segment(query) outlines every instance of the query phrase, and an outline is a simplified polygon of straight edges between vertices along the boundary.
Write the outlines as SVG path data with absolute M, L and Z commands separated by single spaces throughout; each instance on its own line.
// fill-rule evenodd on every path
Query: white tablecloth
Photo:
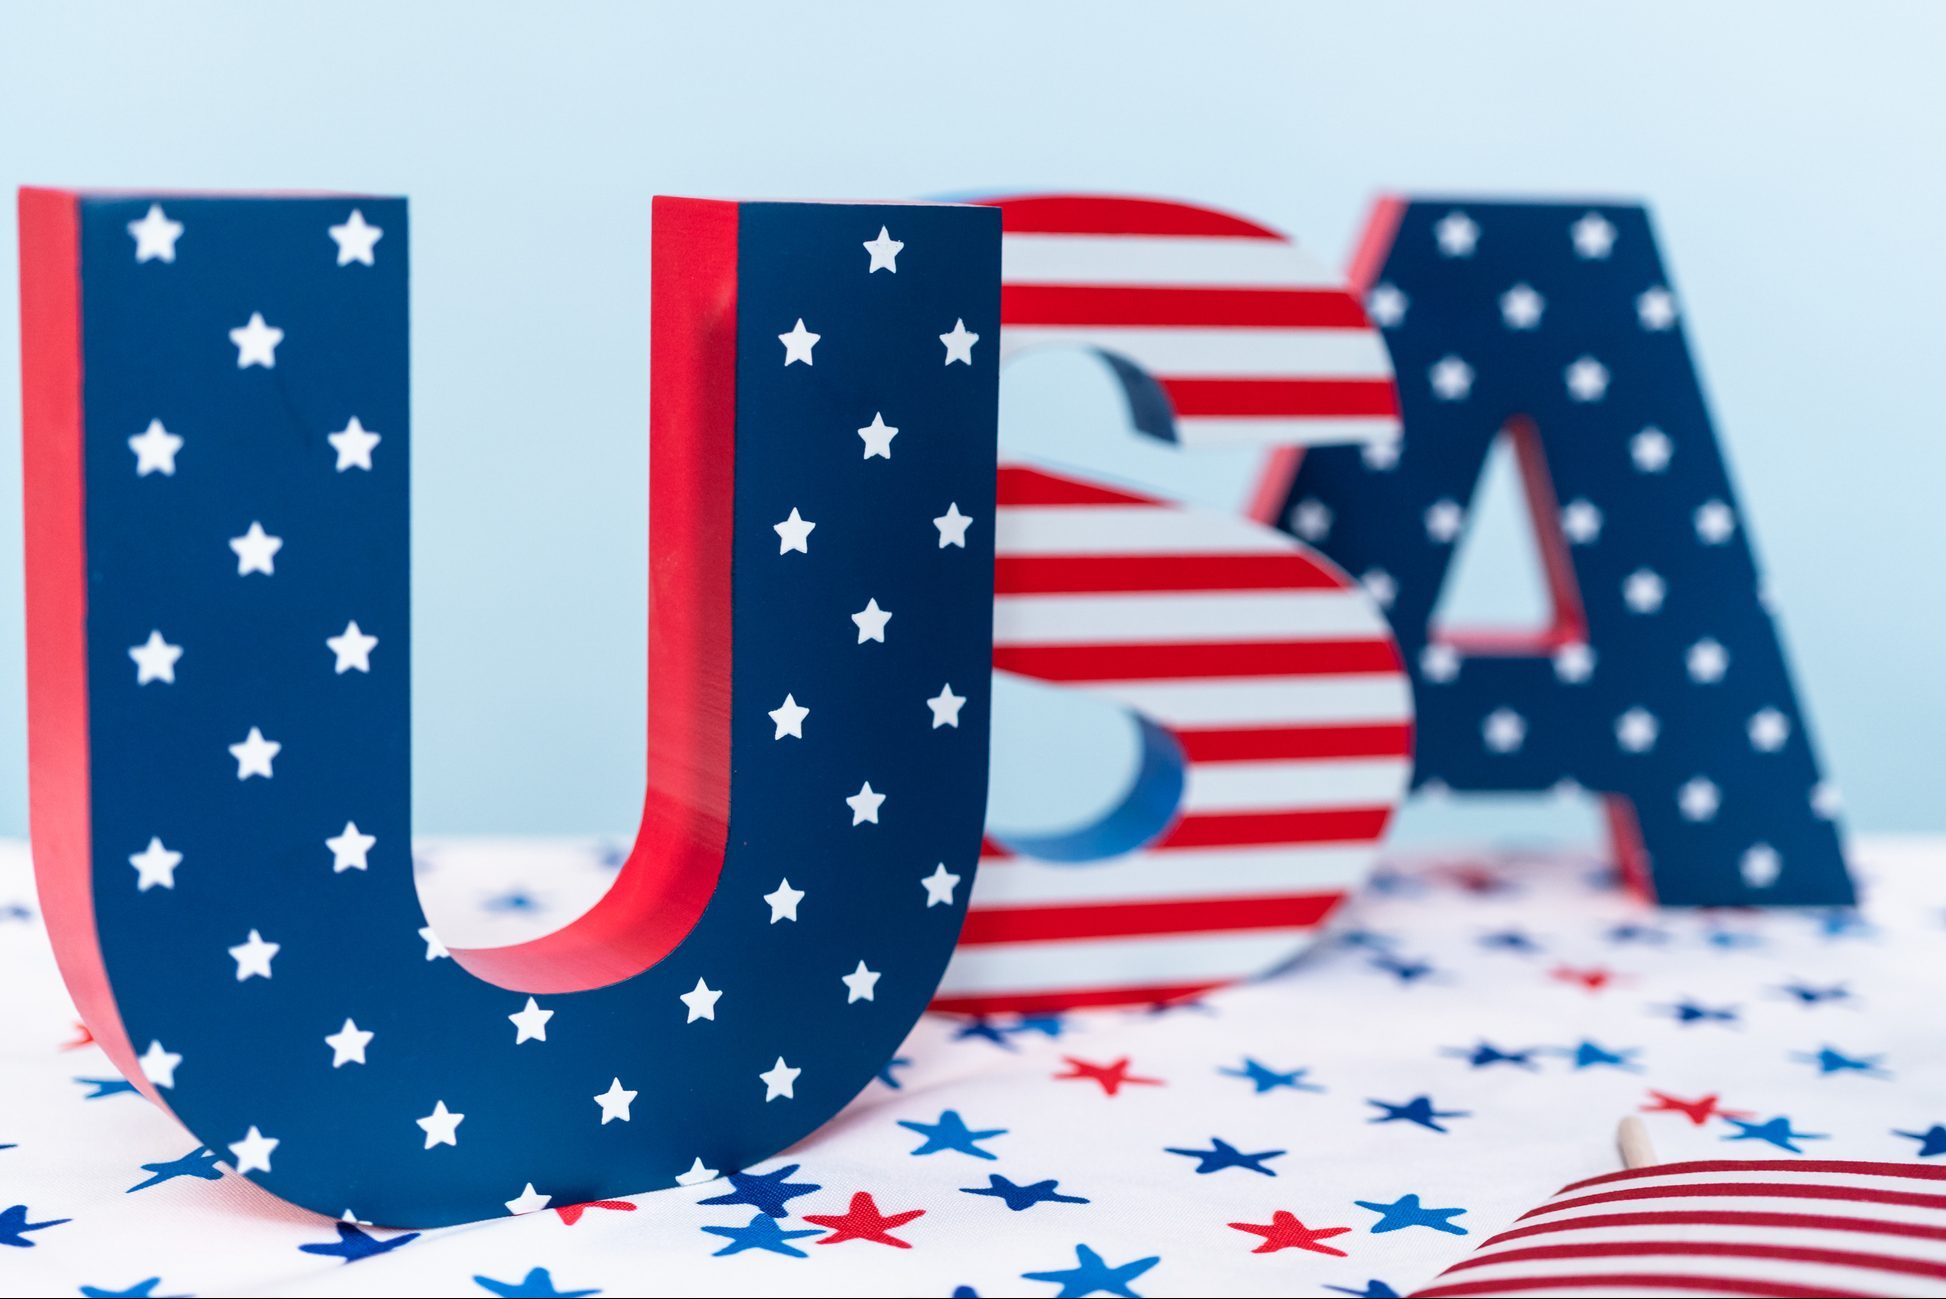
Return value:
M 1320 947 L 1274 978 L 1158 1013 L 1117 1011 L 984 1023 L 929 1016 L 881 1080 L 815 1137 L 739 1179 L 418 1235 L 345 1227 L 286 1206 L 232 1175 L 120 1080 L 97 1048 L 83 1044 L 41 928 L 24 847 L 0 847 L 0 1291 L 9 1294 L 845 1294 L 1116 1295 L 1406 1293 L 1566 1181 L 1615 1168 L 1614 1125 L 1642 1110 L 1662 1158 L 1807 1156 L 1946 1160 L 1946 839 L 1861 843 L 1862 912 L 1662 913 L 1627 899 L 1596 860 L 1565 853 L 1486 853 L 1419 859 L 1388 867 L 1338 915 Z M 440 841 L 424 846 L 420 889 L 443 936 L 457 945 L 513 941 L 560 924 L 596 896 L 609 878 L 601 844 Z

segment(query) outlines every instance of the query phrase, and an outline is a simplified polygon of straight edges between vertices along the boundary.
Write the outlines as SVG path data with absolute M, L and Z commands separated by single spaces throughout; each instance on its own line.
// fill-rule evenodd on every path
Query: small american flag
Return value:
M 1803 1160 L 1695 1161 L 1625 1170 L 1572 1183 L 1420 1291 L 1417 1299 L 1481 1295 L 1522 1295 L 1918 1296 L 1946 1292 L 1946 1168 L 1889 1162 Z

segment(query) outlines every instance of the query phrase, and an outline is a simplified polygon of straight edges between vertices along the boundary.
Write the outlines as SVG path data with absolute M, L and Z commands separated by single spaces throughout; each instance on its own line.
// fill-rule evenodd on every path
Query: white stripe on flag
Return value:
M 1188 766 L 1182 808 L 1185 813 L 1215 813 L 1393 806 L 1401 797 L 1410 774 L 1411 762 L 1400 758 L 1373 759 L 1297 760 L 1192 763 Z
M 1073 688 L 1093 690 L 1144 712 L 1163 724 L 1175 727 L 1238 727 L 1271 728 L 1300 724 L 1395 723 L 1410 720 L 1412 701 L 1409 680 L 1398 674 L 1246 678 L 1192 682 L 1123 681 L 1088 683 Z
M 1076 595 L 1018 594 L 995 599 L 995 646 L 1098 644 L 1207 643 L 1304 638 L 1367 638 L 1387 634 L 1386 623 L 1361 590 L 1305 590 L 1258 592 L 1111 593 Z
M 1289 537 L 1229 514 L 1205 510 L 1144 505 L 1050 506 L 1011 506 L 1001 505 L 995 539 L 997 553 L 1003 557 L 1232 554 L 1293 554 L 1295 550 Z
M 956 949 L 936 996 L 945 998 L 972 995 L 1023 994 L 1106 988 L 1161 986 L 1227 981 L 1252 975 L 1292 955 L 1308 928 L 1288 928 L 1240 933 L 1172 935 L 1129 938 L 1089 938 L 989 944 Z
M 1269 238 L 1023 234 L 1005 234 L 1002 245 L 1002 281 L 1007 284 L 1056 284 L 1080 286 L 1135 285 L 1165 287 L 1247 287 L 1343 290 L 1343 278 L 1283 240 Z
M 982 861 L 972 896 L 972 911 L 997 907 L 1283 896 L 1345 889 L 1360 880 L 1372 860 L 1370 847 L 1332 844 L 1260 846 L 1141 851 L 1100 863 L 1049 863 L 1027 858 Z
M 1065 325 L 1059 326 L 1008 326 L 1002 336 L 1002 357 L 1039 347 L 1084 347 L 1108 352 L 1135 363 L 1149 374 L 1171 378 L 1392 378 L 1391 362 L 1381 338 L 1373 331 L 1335 328 L 1283 328 Z

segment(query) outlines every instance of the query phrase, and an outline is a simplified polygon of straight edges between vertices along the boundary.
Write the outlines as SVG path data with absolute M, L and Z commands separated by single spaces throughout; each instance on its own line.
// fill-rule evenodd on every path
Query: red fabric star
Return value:
M 76 1036 L 70 1040 L 61 1044 L 59 1049 L 64 1051 L 77 1049 L 91 1044 L 95 1041 L 89 1028 L 84 1024 L 77 1021 L 74 1026 Z
M 1718 1108 L 1719 1095 L 1712 1093 L 1694 1101 L 1683 1101 L 1651 1088 L 1648 1093 L 1654 1102 L 1641 1107 L 1642 1112 L 1678 1112 L 1684 1114 L 1695 1126 L 1704 1126 L 1711 1117 L 1739 1118 L 1749 1117 L 1751 1112 Z
M 1578 984 L 1590 992 L 1598 992 L 1617 981 L 1618 976 L 1608 970 L 1598 967 L 1579 969 L 1563 965 L 1557 967 L 1550 972 L 1550 977 L 1560 981 Z
M 835 1244 L 851 1240 L 864 1240 L 904 1249 L 912 1248 L 909 1242 L 893 1237 L 889 1232 L 923 1215 L 927 1211 L 919 1209 L 888 1215 L 882 1214 L 870 1193 L 861 1191 L 852 1195 L 848 1211 L 842 1215 L 804 1215 L 805 1221 L 818 1226 L 830 1228 L 832 1233 L 813 1242 L 819 1245 Z
M 587 1209 L 594 1208 L 626 1212 L 636 1211 L 637 1205 L 626 1201 L 600 1200 L 575 1205 L 559 1206 L 555 1210 L 565 1224 L 571 1226 L 577 1224 Z
M 1347 1257 L 1344 1251 L 1316 1242 L 1350 1231 L 1349 1227 L 1308 1229 L 1290 1211 L 1276 1210 L 1269 1224 L 1228 1223 L 1231 1228 L 1263 1237 L 1263 1242 L 1252 1250 L 1253 1254 L 1273 1253 L 1286 1248 L 1296 1248 L 1338 1257 Z
M 1054 1075 L 1055 1080 L 1071 1080 L 1088 1079 L 1098 1082 L 1107 1096 L 1115 1096 L 1122 1085 L 1163 1085 L 1163 1080 L 1128 1074 L 1131 1063 L 1129 1057 L 1122 1057 L 1107 1065 L 1093 1064 L 1065 1055 L 1063 1059 L 1071 1072 Z
M 1454 884 L 1464 891 L 1475 894 L 1493 894 L 1505 887 L 1505 883 L 1494 871 L 1481 864 L 1464 864 L 1451 867 L 1445 873 Z

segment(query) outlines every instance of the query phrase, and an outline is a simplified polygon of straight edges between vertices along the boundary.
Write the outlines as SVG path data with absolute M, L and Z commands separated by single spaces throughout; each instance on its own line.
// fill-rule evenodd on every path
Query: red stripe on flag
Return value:
M 1298 727 L 1178 730 L 1173 734 L 1191 762 L 1249 761 L 1253 760 L 1411 756 L 1413 727 L 1410 723 L 1382 723 L 1378 724 Z
M 997 505 L 1002 506 L 1073 505 L 1137 505 L 1160 506 L 1153 498 L 1081 482 L 1023 467 L 1002 465 L 997 474 Z
M 1946 1209 L 1946 1196 L 1877 1188 L 1782 1184 L 1766 1182 L 1712 1182 L 1634 1188 L 1551 1202 L 1522 1215 L 1522 1219 L 1590 1205 L 1649 1199 L 1710 1197 L 1720 1198 L 1743 1197 L 1768 1199 L 1828 1200 L 1861 1203 L 1871 1203 L 1931 1209 Z
M 1050 195 L 1012 198 L 1001 196 L 982 200 L 983 204 L 1002 209 L 1004 233 L 1041 233 L 1087 235 L 1136 235 L 1229 237 L 1285 241 L 1281 233 L 1238 216 L 1169 201 L 1116 196 L 1080 196 Z
M 1004 283 L 1001 292 L 1001 325 L 1090 328 L 1113 327 L 1206 328 L 1316 328 L 1369 330 L 1369 324 L 1358 302 L 1341 289 L 1241 288 Z
M 1378 839 L 1391 814 L 1391 807 L 1339 809 L 1317 809 L 1279 813 L 1203 814 L 1186 817 L 1151 846 L 1158 849 L 1346 841 L 1364 843 Z
M 1758 1297 L 1762 1299 L 1874 1299 L 1875 1292 L 1814 1287 L 1781 1282 L 1674 1273 L 1585 1273 L 1503 1279 L 1433 1286 L 1413 1292 L 1412 1299 L 1447 1299 L 1453 1297 L 1479 1295 L 1495 1296 L 1535 1290 L 1618 1290 L 1628 1294 L 1643 1294 L 1658 1291 Z
M 1399 413 L 1396 390 L 1390 378 L 1358 379 L 1184 379 L 1158 378 L 1157 382 L 1169 398 L 1178 417 L 1215 416 L 1246 417 L 1396 417 Z
M 1850 1267 L 1946 1279 L 1946 1263 L 1868 1252 L 1811 1247 L 1690 1240 L 1594 1242 L 1537 1246 L 1482 1254 L 1449 1267 L 1446 1274 L 1497 1264 L 1552 1259 L 1673 1255 L 1755 1258 Z
M 1184 984 L 1160 985 L 1135 985 L 1124 987 L 1063 990 L 1034 993 L 1000 993 L 951 996 L 934 999 L 929 1008 L 939 1011 L 978 1014 L 998 1009 L 1021 1013 L 1082 1007 L 1135 1004 L 1160 1004 L 1189 998 L 1231 981 L 1217 980 Z
M 1152 902 L 1100 903 L 1066 906 L 977 908 L 969 912 L 959 939 L 961 946 L 1211 932 L 1314 927 L 1344 896 L 1343 890 L 1282 896 L 1167 900 Z
M 1002 556 L 996 560 L 996 594 L 1027 593 L 1085 593 L 1123 591 L 1205 591 L 1284 589 L 1296 590 L 1342 589 L 1343 579 L 1305 554 L 1238 553 L 1064 556 Z
M 1662 1210 L 1590 1215 L 1514 1228 L 1487 1239 L 1481 1248 L 1505 1241 L 1555 1233 L 1622 1227 L 1690 1227 L 1781 1228 L 1795 1231 L 1816 1230 L 1946 1241 L 1946 1227 L 1871 1218 L 1747 1210 Z
M 1588 1178 L 1564 1186 L 1557 1194 L 1565 1194 L 1593 1186 L 1646 1179 L 1659 1179 L 1696 1173 L 1746 1172 L 1831 1173 L 1867 1176 L 1881 1176 L 1946 1182 L 1946 1166 L 1939 1166 L 1847 1160 L 1796 1159 L 1790 1160 L 1698 1160 L 1617 1171 Z
M 993 667 L 1046 681 L 1135 681 L 1246 677 L 1400 673 L 1401 664 L 1390 640 L 1316 640 L 1222 643 L 997 646 L 994 651 Z

